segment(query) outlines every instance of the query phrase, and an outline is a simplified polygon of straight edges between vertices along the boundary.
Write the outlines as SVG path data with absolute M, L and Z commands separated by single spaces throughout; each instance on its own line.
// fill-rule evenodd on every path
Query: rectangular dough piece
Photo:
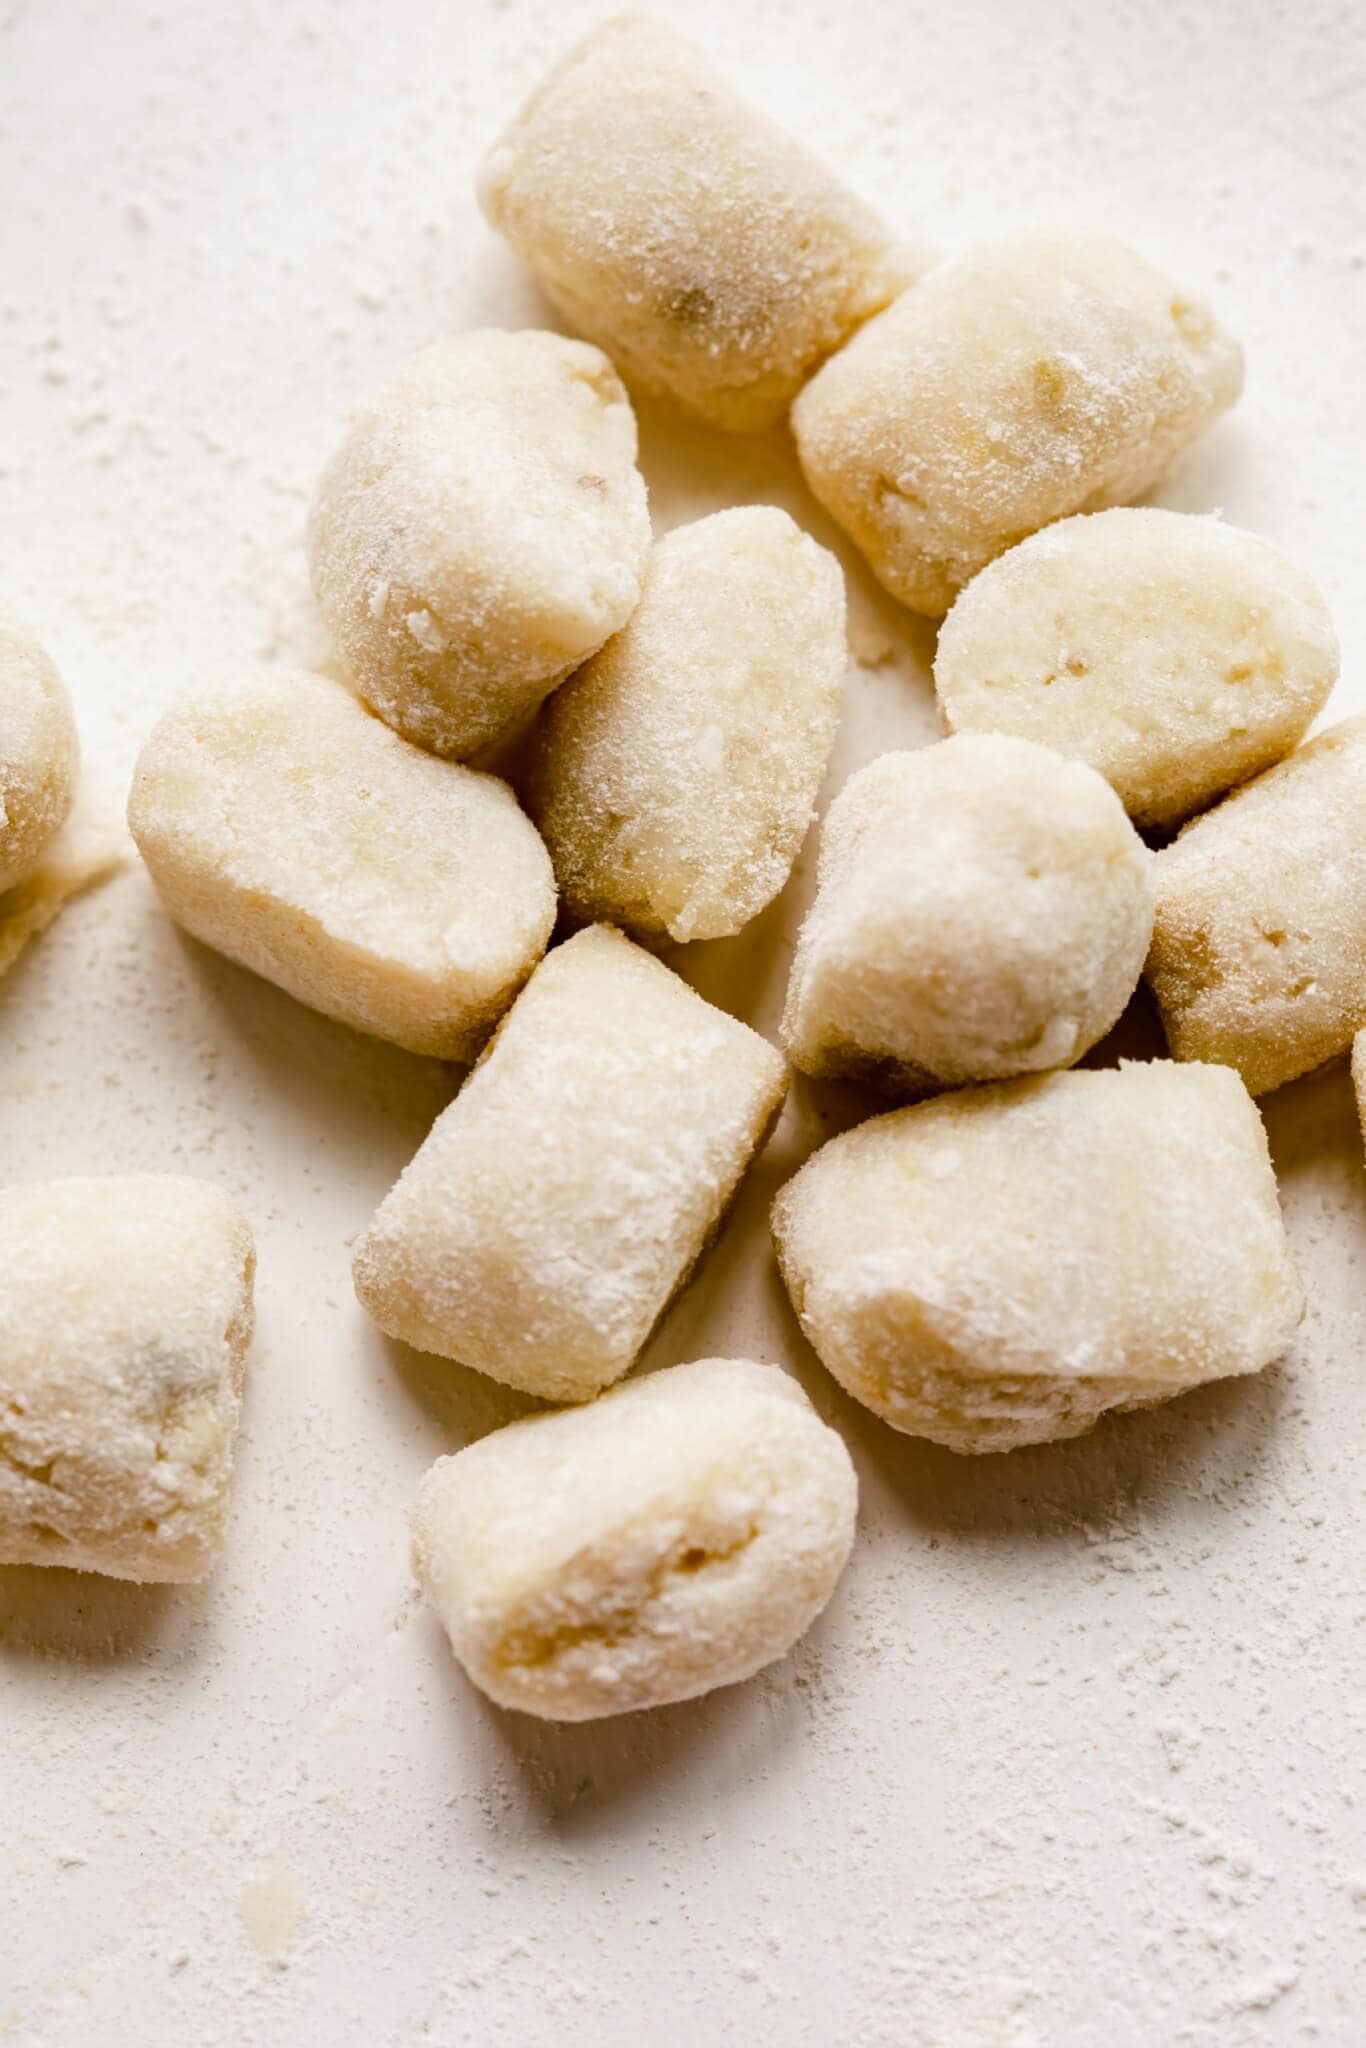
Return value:
M 353 1272 L 359 1300 L 387 1333 L 550 1400 L 589 1399 L 627 1371 L 718 1227 L 728 1202 L 781 1107 L 787 1075 L 781 1056 L 749 1027 L 709 1004 L 663 964 L 607 926 L 594 926 L 552 951 L 532 976 L 481 1062 L 382 1205 L 357 1247 Z
M 210 1570 L 221 1547 L 246 1354 L 252 1332 L 254 1253 L 250 1229 L 226 1194 L 209 1183 L 183 1176 L 127 1175 L 16 1186 L 0 1193 L 0 1561 L 65 1566 L 145 1582 L 198 1580 Z
M 928 266 L 926 251 L 899 246 L 876 216 L 800 143 L 737 97 L 703 54 L 671 25 L 632 11 L 603 22 L 560 60 L 509 125 L 481 165 L 477 194 L 488 220 L 507 238 L 572 327 L 607 350 L 629 383 L 670 394 L 693 415 L 722 428 L 753 432 L 776 422 L 815 367 Z
M 1233 1065 L 1254 1095 L 1265 1094 L 1347 1049 L 1366 1020 L 1366 716 L 1335 725 L 1188 826 L 1155 860 L 1156 918 L 1146 973 L 1158 1002 L 1173 1057 Z

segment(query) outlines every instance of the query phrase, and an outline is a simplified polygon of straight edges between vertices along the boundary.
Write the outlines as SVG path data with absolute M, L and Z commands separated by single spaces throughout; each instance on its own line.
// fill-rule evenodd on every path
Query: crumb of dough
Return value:
M 108 878 L 122 866 L 132 850 L 128 838 L 112 809 L 82 788 L 69 815 L 48 848 L 37 871 L 0 897 L 0 977 L 13 966 L 30 942 L 49 927 L 69 900 Z

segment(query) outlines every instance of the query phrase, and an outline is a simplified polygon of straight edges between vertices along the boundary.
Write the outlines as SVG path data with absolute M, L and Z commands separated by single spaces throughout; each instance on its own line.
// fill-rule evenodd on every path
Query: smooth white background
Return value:
M 897 1437 L 842 1399 L 799 1342 L 772 1270 L 763 1217 L 771 1191 L 844 1106 L 799 1091 L 723 1242 L 655 1345 L 655 1363 L 735 1348 L 789 1363 L 851 1440 L 864 1488 L 860 1544 L 838 1599 L 797 1655 L 747 1687 L 622 1723 L 560 1731 L 497 1713 L 465 1684 L 408 1585 L 404 1515 L 424 1465 L 516 1410 L 490 1383 L 383 1343 L 351 1300 L 347 1247 L 451 1090 L 450 1074 L 337 1029 L 177 936 L 136 866 L 64 916 L 0 989 L 0 1175 L 176 1168 L 217 1177 L 243 1200 L 260 1238 L 259 1326 L 226 1562 L 202 1590 L 135 1589 L 52 1571 L 0 1569 L 0 2040 L 29 2048 L 635 2044 L 856 2044 L 856 2048 L 1355 2048 L 1366 2029 L 1366 1648 L 1362 1156 L 1343 1070 L 1286 1089 L 1266 1110 L 1312 1312 L 1286 1365 L 1054 1449 L 971 1463 Z M 308 490 L 356 392 L 425 338 L 469 324 L 541 322 L 546 312 L 472 205 L 475 159 L 550 57 L 602 11 L 579 0 L 165 0 L 0 0 L 0 586 L 47 638 L 77 697 L 90 762 L 117 799 L 141 737 L 177 690 L 256 662 L 319 659 L 299 550 Z M 1059 4 L 691 0 L 661 9 L 691 27 L 749 94 L 796 128 L 897 221 L 949 247 L 1043 219 L 1106 224 L 1213 298 L 1250 353 L 1247 399 L 1161 493 L 1164 503 L 1226 513 L 1284 543 L 1322 580 L 1344 637 L 1343 711 L 1363 697 L 1363 25 L 1353 6 Z M 831 787 L 873 752 L 934 735 L 927 631 L 876 598 L 850 563 L 857 665 Z M 735 499 L 774 497 L 829 539 L 783 445 L 684 435 L 647 410 L 643 451 L 658 526 Z M 697 984 L 772 1030 L 807 875 L 742 938 L 680 957 Z

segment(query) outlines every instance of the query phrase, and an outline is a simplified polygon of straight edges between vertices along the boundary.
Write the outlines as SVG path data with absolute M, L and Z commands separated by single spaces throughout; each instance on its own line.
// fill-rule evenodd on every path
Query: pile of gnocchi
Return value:
M 355 1293 L 383 1332 L 555 1404 L 434 1465 L 412 1515 L 413 1569 L 468 1676 L 499 1704 L 566 1722 L 678 1701 L 747 1677 L 789 1650 L 830 1598 L 854 1542 L 857 1485 L 847 1449 L 784 1369 L 719 1357 L 625 1379 L 710 1243 L 783 1105 L 789 1073 L 857 1080 L 887 1106 L 821 1147 L 777 1195 L 772 1236 L 791 1305 L 823 1366 L 886 1424 L 967 1454 L 1041 1443 L 1279 1357 L 1304 1313 L 1257 1097 L 1366 1038 L 1366 719 L 1303 741 L 1337 679 L 1338 645 L 1319 590 L 1272 545 L 1211 518 L 1132 506 L 1240 393 L 1242 353 L 1204 303 L 1110 238 L 1027 235 L 942 264 L 898 241 L 802 147 L 748 108 L 681 35 L 632 14 L 600 26 L 545 79 L 484 161 L 478 199 L 575 332 L 469 332 L 423 349 L 360 408 L 316 489 L 307 538 L 315 598 L 345 678 L 270 669 L 176 703 L 146 741 L 132 781 L 128 824 L 167 913 L 190 934 L 343 1024 L 470 1071 L 354 1247 Z M 252 1319 L 253 1237 L 228 1196 L 203 1181 L 148 1175 L 9 1187 L 0 1205 L 0 1558 L 161 1582 L 202 1578 L 220 1549 Z M 942 621 L 933 675 L 947 737 L 854 773 L 829 808 L 776 1046 L 693 991 L 658 950 L 740 932 L 783 888 L 808 830 L 838 728 L 847 656 L 841 567 L 781 509 L 743 505 L 653 538 L 626 381 L 736 434 L 789 420 L 809 487 L 897 601 Z M 72 807 L 79 755 L 69 700 L 42 648 L 0 621 L 0 889 L 31 903 Z M 1079 1069 L 1147 975 L 1171 1058 Z M 476 758 L 522 727 L 531 734 L 518 795 Z

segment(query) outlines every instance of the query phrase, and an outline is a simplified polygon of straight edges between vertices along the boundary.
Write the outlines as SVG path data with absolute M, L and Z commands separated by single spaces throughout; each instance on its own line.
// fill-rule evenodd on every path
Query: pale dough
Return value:
M 744 507 L 717 513 L 669 533 L 654 549 L 640 604 L 628 624 L 543 709 L 539 727 L 529 806 L 548 843 L 568 909 L 581 920 L 609 919 L 638 934 L 686 941 L 734 934 L 767 905 L 784 885 L 811 820 L 838 723 L 846 662 L 844 581 L 838 563 L 775 507 Z
M 548 855 L 507 785 L 492 776 L 432 757 L 398 737 L 337 683 L 303 672 L 263 670 L 250 678 L 185 699 L 164 716 L 140 754 L 129 803 L 129 824 L 167 910 L 188 932 L 328 1016 L 417 1052 L 457 1061 L 472 1058 L 545 949 L 554 922 L 555 890 Z
M 787 1073 L 779 1054 L 748 1027 L 708 1003 L 665 966 L 607 926 L 584 931 L 547 955 L 508 1014 L 481 1064 L 440 1119 L 356 1246 L 353 1275 L 360 1300 L 387 1333 L 551 1400 L 586 1400 L 626 1373 L 719 1225 L 730 1198 L 782 1105 Z
M 1147 975 L 1159 1005 L 1170 1049 L 1177 1059 L 1220 1061 L 1237 1068 L 1254 1096 L 1270 1091 L 1347 1049 L 1366 1022 L 1366 716 L 1340 722 L 1192 823 L 1155 859 L 1156 915 Z
M 309 561 L 317 603 L 344 667 L 365 701 L 408 739 L 440 754 L 466 758 L 511 727 L 626 622 L 638 599 L 651 538 L 645 488 L 636 466 L 636 422 L 619 377 L 597 348 L 549 333 L 479 330 L 434 343 L 409 360 L 357 415 L 317 488 L 308 528 Z
M 253 1244 L 250 1229 L 226 1194 L 207 1182 L 180 1176 L 125 1175 L 16 1186 L 0 1196 L 0 1562 L 66 1566 L 140 1581 L 191 1581 L 210 1571 L 221 1547 L 252 1315 Z
M 909 1097 L 947 1086 L 1071 1065 L 1113 1026 L 1139 981 L 1152 932 L 1151 859 L 1113 792 L 1094 771 L 1025 740 L 967 734 L 921 750 L 885 754 L 850 778 L 831 805 L 821 831 L 817 895 L 799 935 L 782 1026 L 782 1041 L 792 1064 L 814 1077 L 851 1076 Z
M 634 12 L 604 22 L 562 59 L 502 135 L 481 166 L 477 192 L 485 214 L 530 266 L 568 323 L 607 349 L 627 377 L 646 389 L 667 392 L 700 418 L 727 429 L 758 429 L 776 421 L 817 364 L 926 267 L 926 253 L 897 245 L 876 217 L 801 145 L 740 100 L 703 55 L 670 25 Z
M 1099 770 L 1118 792 L 1131 816 L 1143 827 L 1171 827 L 1291 751 L 1328 698 L 1339 671 L 1338 643 L 1323 597 L 1311 579 L 1269 542 L 1212 518 L 1149 508 L 1120 508 L 1063 520 L 1015 547 L 981 572 L 958 597 L 939 634 L 934 679 L 950 730 L 1007 732 L 1038 741 Z
M 788 1651 L 829 1600 L 853 1545 L 857 1500 L 855 1472 L 840 1436 L 821 1422 L 797 1383 L 778 1368 L 740 1359 L 706 1359 L 631 1381 L 588 1407 L 518 1422 L 435 1464 L 422 1483 L 413 1518 L 414 1571 L 470 1678 L 498 1704 L 555 1720 L 576 1721 L 683 1700 L 746 1678 Z
M 74 801 L 79 763 L 79 745 L 69 698 L 56 668 L 38 641 L 9 613 L 0 606 L 0 898 L 30 877 L 67 817 Z
M 856 542 L 889 592 L 917 611 L 937 616 L 986 563 L 1037 529 L 1067 515 L 1131 501 L 1149 489 L 1241 391 L 1242 355 L 1203 302 L 1184 292 L 1126 246 L 1104 235 L 1032 234 L 986 246 L 934 272 L 872 321 L 816 375 L 794 404 L 793 421 L 802 466 L 814 494 Z
M 1083 1434 L 1108 1410 L 1148 1406 L 1216 1378 L 1258 1371 L 1284 1352 L 1302 1316 L 1304 1301 L 1284 1230 L 1263 1124 L 1239 1077 L 1226 1067 L 1157 1062 L 1064 1073 L 973 1089 L 872 1119 L 823 1146 L 779 1194 L 773 1225 L 783 1276 L 804 1332 L 825 1365 L 849 1392 L 897 1428 L 963 1452 L 989 1452 Z

